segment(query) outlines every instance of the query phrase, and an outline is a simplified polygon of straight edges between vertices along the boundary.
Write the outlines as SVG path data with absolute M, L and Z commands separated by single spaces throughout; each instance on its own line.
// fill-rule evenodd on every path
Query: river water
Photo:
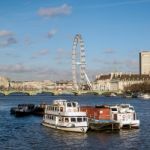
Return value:
M 132 99 L 115 98 L 95 96 L 2 96 L 0 99 L 0 150 L 52 150 L 50 149 L 59 150 L 104 150 L 126 150 L 130 149 L 135 150 L 146 150 L 150 149 L 150 100 Z M 66 132 L 45 127 L 41 125 L 42 117 L 34 116 L 30 116 L 17 118 L 10 114 L 10 108 L 19 104 L 24 103 L 30 103 L 39 104 L 43 102 L 47 103 L 51 103 L 55 99 L 61 99 L 59 98 L 78 101 L 82 105 L 108 104 L 114 104 L 129 103 L 134 106 L 138 116 L 141 122 L 140 129 L 128 130 L 122 130 L 119 132 L 96 132 L 90 131 L 85 134 L 81 133 Z

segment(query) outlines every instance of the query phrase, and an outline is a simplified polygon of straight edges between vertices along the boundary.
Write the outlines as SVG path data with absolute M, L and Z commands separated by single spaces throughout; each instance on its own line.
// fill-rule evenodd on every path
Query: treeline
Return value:
M 143 82 L 145 83 L 134 84 L 127 86 L 124 88 L 124 92 L 129 93 L 127 92 L 136 93 L 150 93 L 150 83 L 146 82 Z

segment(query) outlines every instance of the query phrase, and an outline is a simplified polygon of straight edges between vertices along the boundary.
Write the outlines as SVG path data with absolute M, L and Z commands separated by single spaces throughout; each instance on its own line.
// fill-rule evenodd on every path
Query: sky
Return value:
M 5 76 L 15 81 L 25 81 L 34 80 L 38 81 L 45 80 L 50 80 L 54 81 L 63 80 L 72 80 L 72 71 L 71 60 L 73 41 L 76 34 L 81 34 L 85 45 L 86 65 L 86 72 L 91 80 L 95 79 L 95 75 L 102 74 L 106 74 L 111 72 L 138 73 L 139 71 L 139 51 L 150 51 L 150 0 L 6 0 L 4 1 L 0 1 L 0 76 Z M 79 52 L 80 48 L 78 45 L 77 49 L 77 53 Z

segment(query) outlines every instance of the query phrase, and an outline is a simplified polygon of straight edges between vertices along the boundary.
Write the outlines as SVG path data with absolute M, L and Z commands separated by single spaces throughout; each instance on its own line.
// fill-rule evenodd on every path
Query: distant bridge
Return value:
M 58 95 L 64 95 L 62 94 L 67 95 L 84 95 L 89 94 L 96 95 L 100 95 L 106 91 L 101 92 L 103 91 L 75 91 L 77 90 L 68 91 L 62 90 L 64 91 L 54 90 L 49 91 L 51 90 L 41 90 L 43 91 L 35 90 L 3 90 L 5 91 L 0 90 L 0 93 L 7 96 L 7 95 L 18 94 L 33 95 L 43 94 Z
M 45 93 L 53 95 L 58 94 L 54 91 L 45 91 L 33 90 L 35 91 L 31 90 L 6 90 L 4 91 L 0 91 L 0 93 L 6 95 L 19 94 L 31 95 L 35 95 Z

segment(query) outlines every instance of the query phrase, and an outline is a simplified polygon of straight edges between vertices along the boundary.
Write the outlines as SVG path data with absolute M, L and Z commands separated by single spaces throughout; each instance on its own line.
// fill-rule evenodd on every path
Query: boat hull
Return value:
M 61 130 L 65 131 L 76 132 L 86 133 L 88 129 L 88 126 L 83 126 L 71 127 L 73 126 L 69 127 L 63 126 L 58 126 L 53 124 L 45 123 L 47 122 L 42 122 L 42 126 L 43 124 L 44 126 L 52 128 Z
M 112 121 L 108 122 L 95 122 L 89 123 L 89 128 L 92 130 L 101 131 L 112 130 L 110 131 L 118 130 L 119 132 L 120 128 L 120 124 L 115 122 L 110 122 Z
M 122 123 L 124 122 L 120 123 L 122 129 L 127 128 L 133 128 L 138 129 L 140 125 L 140 121 L 138 120 L 132 120 L 131 122 L 127 123 Z
M 32 112 L 28 111 L 30 112 L 26 111 L 16 111 L 15 114 L 16 118 L 17 117 L 27 116 L 32 114 Z

